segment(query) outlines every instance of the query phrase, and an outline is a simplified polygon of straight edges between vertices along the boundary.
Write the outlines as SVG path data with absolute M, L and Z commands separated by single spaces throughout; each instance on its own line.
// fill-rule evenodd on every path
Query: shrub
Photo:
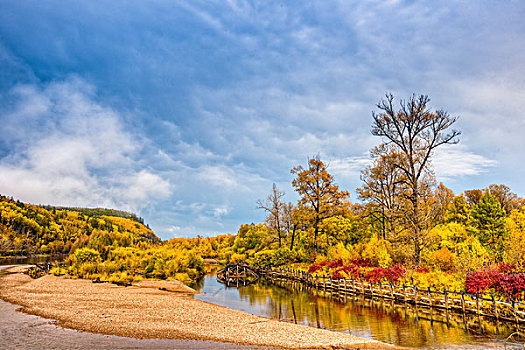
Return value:
M 456 267 L 457 262 L 456 261 L 456 255 L 447 248 L 443 246 L 442 248 L 434 252 L 431 257 L 430 264 L 439 269 L 443 271 L 453 271 Z

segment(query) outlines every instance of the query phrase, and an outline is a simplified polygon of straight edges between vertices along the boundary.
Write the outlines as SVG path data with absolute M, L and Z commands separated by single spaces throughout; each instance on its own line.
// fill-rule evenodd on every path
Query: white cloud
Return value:
M 466 150 L 459 145 L 447 145 L 439 149 L 437 149 L 432 162 L 433 167 L 438 178 L 444 180 L 456 177 L 478 175 L 497 165 L 497 161 L 485 157 Z
M 222 207 L 217 207 L 213 209 L 213 213 L 214 217 L 218 218 L 219 217 L 223 216 L 229 213 L 230 209 L 226 206 L 220 206 Z
M 329 167 L 328 168 L 329 172 L 333 172 L 334 175 L 343 179 L 359 179 L 360 174 L 363 169 L 371 163 L 370 157 L 366 155 L 358 156 L 339 159 L 335 159 L 328 162 Z
M 4 158 L 0 159 L 0 193 L 11 195 L 22 200 L 35 203 L 77 206 L 107 206 L 137 211 L 147 206 L 149 201 L 171 195 L 171 187 L 169 182 L 150 170 L 141 168 L 138 159 L 141 148 L 141 144 L 136 137 L 126 131 L 118 114 L 111 110 L 92 101 L 92 88 L 77 78 L 65 82 L 51 83 L 43 87 L 33 86 L 19 86 L 12 91 L 12 108 L 0 115 L 4 140 L 17 145 Z

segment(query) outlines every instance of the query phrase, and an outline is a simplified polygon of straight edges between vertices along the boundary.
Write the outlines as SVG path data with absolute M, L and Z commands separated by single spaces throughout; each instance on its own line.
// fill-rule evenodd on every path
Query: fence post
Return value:
M 429 285 L 428 290 L 428 295 L 430 308 L 432 308 L 432 299 L 430 287 Z
M 394 299 L 395 301 L 395 297 L 394 295 L 392 282 L 390 282 L 391 297 L 393 301 Z
M 361 277 L 362 291 L 363 295 L 365 295 L 365 293 L 364 282 L 362 278 Z
M 465 313 L 465 304 L 464 295 L 464 291 L 461 291 L 461 299 L 462 311 L 464 315 Z
M 407 300 L 406 291 L 406 287 L 404 283 L 403 284 L 403 289 L 404 301 L 406 304 Z
M 515 302 L 514 298 L 511 297 L 512 307 L 513 314 L 515 319 L 516 324 L 518 325 L 519 323 L 517 314 L 515 306 Z
M 352 277 L 352 291 L 354 295 L 358 295 L 357 294 L 355 286 L 355 281 Z
M 448 311 L 449 308 L 448 303 L 448 296 L 447 292 L 446 287 L 444 287 L 444 291 L 445 303 L 446 310 Z
M 417 285 L 416 284 L 413 288 L 414 293 L 415 303 L 415 304 L 417 308 L 418 296 L 417 289 Z
M 476 291 L 475 297 L 476 295 L 476 311 L 479 318 L 480 315 L 479 300 L 479 296 L 477 292 Z
M 495 300 L 494 295 L 490 296 L 492 297 L 492 301 L 493 305 L 494 313 L 497 321 L 499 321 L 499 315 L 497 309 L 496 303 Z

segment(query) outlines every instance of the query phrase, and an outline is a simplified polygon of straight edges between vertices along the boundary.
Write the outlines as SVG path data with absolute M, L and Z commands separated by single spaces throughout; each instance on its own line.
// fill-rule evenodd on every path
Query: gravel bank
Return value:
M 23 307 L 22 311 L 58 321 L 62 326 L 94 333 L 115 335 L 136 338 L 187 339 L 207 340 L 286 348 L 393 348 L 391 346 L 341 333 L 318 329 L 255 316 L 193 299 L 190 291 L 183 285 L 178 288 L 175 283 L 159 286 L 170 290 L 159 290 L 155 283 L 143 283 L 139 286 L 123 287 L 105 283 L 96 285 L 90 281 L 69 279 L 50 275 L 34 280 L 20 273 L 20 267 L 9 269 L 7 274 L 0 276 L 0 298 Z

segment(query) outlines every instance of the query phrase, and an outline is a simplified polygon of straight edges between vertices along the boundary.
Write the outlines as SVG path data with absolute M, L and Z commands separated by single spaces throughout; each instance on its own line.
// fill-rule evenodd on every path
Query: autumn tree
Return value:
M 422 223 L 421 212 L 421 206 L 423 179 L 430 170 L 430 161 L 434 151 L 438 147 L 445 144 L 453 144 L 458 142 L 457 136 L 461 134 L 458 130 L 447 131 L 457 119 L 441 109 L 433 111 L 428 108 L 429 98 L 424 95 L 418 96 L 414 95 L 406 101 L 400 100 L 400 110 L 394 109 L 394 98 L 392 94 L 387 94 L 385 99 L 381 100 L 377 105 L 379 112 L 373 112 L 372 134 L 384 138 L 384 143 L 399 152 L 399 160 L 396 166 L 404 175 L 404 182 L 407 188 L 405 195 L 408 200 L 409 206 L 407 215 L 412 231 L 412 238 L 414 246 L 414 259 L 416 264 L 420 264 Z
M 469 204 L 473 205 L 477 205 L 483 195 L 483 191 L 479 189 L 474 189 L 472 190 L 465 190 L 464 193 Z
M 291 183 L 300 197 L 298 201 L 298 209 L 301 213 L 301 216 L 307 218 L 313 230 L 313 239 L 315 252 L 317 249 L 317 240 L 319 233 L 321 222 L 325 219 L 337 215 L 342 211 L 350 194 L 346 191 L 340 191 L 339 186 L 335 184 L 333 177 L 327 170 L 326 165 L 317 156 L 308 160 L 308 167 L 304 168 L 301 166 L 294 167 L 290 172 L 297 176 Z
M 439 223 L 443 223 L 447 217 L 448 212 L 449 208 L 453 203 L 455 198 L 454 192 L 442 184 L 441 182 L 437 187 L 435 191 L 436 205 L 436 221 Z
M 368 203 L 372 209 L 372 213 L 377 212 L 380 216 L 383 238 L 386 239 L 386 230 L 389 229 L 389 234 L 392 244 L 396 241 L 398 231 L 397 222 L 399 217 L 400 201 L 400 194 L 404 185 L 402 180 L 403 174 L 397 166 L 399 159 L 399 154 L 394 150 L 385 151 L 384 147 L 376 147 L 372 152 L 373 164 L 365 168 L 361 173 L 361 179 L 363 183 L 363 187 L 356 190 L 360 199 Z
M 493 184 L 488 187 L 488 190 L 492 196 L 494 196 L 500 203 L 502 207 L 505 211 L 508 216 L 512 210 L 518 207 L 518 197 L 514 192 L 513 194 L 508 186 L 501 184 L 499 185 Z

